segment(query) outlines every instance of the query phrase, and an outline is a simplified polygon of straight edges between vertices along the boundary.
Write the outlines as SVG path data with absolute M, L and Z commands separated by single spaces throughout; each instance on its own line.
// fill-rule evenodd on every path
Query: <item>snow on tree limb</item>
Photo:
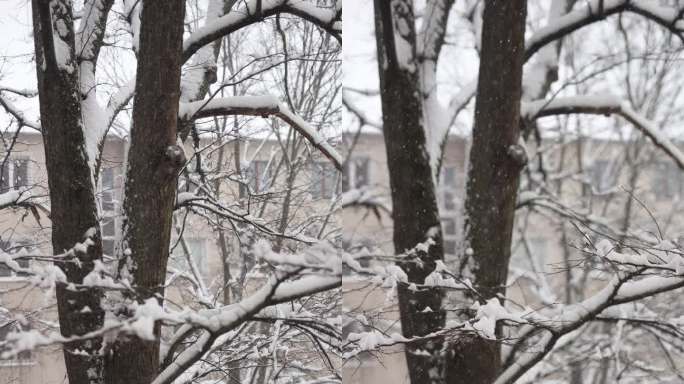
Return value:
M 533 119 L 541 117 L 562 114 L 572 114 L 576 113 L 605 115 L 614 114 L 620 115 L 653 141 L 654 145 L 661 149 L 676 162 L 680 169 L 684 169 L 684 155 L 668 138 L 663 135 L 653 123 L 635 111 L 625 102 L 613 96 L 578 96 L 576 97 L 561 97 L 550 100 L 540 100 L 524 103 L 521 107 L 521 116 L 527 119 Z
M 684 40 L 684 24 L 683 15 L 680 9 L 659 5 L 655 2 L 647 0 L 592 0 L 587 6 L 557 18 L 553 24 L 539 30 L 526 41 L 526 47 L 525 58 L 528 59 L 548 43 L 571 33 L 580 28 L 611 15 L 626 11 L 639 14 L 663 26 Z
M 126 106 L 134 96 L 135 88 L 135 78 L 128 81 L 113 94 L 108 102 L 105 112 L 106 114 L 106 127 L 111 127 L 116 117 Z
M 199 101 L 188 103 L 181 103 L 179 110 L 179 118 L 186 120 L 190 120 L 213 116 L 226 115 L 241 115 L 262 116 L 275 115 L 288 123 L 325 155 L 341 171 L 344 160 L 342 156 L 314 128 L 300 117 L 291 111 L 282 103 L 273 96 L 241 96 L 221 98 L 217 98 L 207 101 Z
M 7 92 L 16 94 L 25 97 L 29 98 L 38 96 L 38 92 L 37 90 L 25 89 L 20 89 L 12 87 L 3 86 L 1 87 L 0 88 L 0 92 Z
M 426 124 L 426 137 L 429 148 L 431 166 L 434 174 L 438 176 L 438 165 L 441 160 L 441 156 L 436 156 L 443 141 L 443 127 L 449 125 L 448 121 L 443 121 L 446 116 L 437 96 L 437 62 L 444 43 L 449 15 L 455 0 L 440 0 L 426 3 L 425 15 L 426 19 L 416 39 L 417 45 L 417 55 L 423 58 L 420 63 L 421 84 L 424 96 L 424 112 Z
M 0 210 L 10 207 L 15 206 L 24 205 L 32 197 L 29 190 L 11 190 L 0 194 Z
M 212 197 L 205 193 L 199 195 L 191 192 L 183 192 L 178 194 L 175 208 L 191 208 L 195 210 L 202 210 L 233 221 L 249 225 L 258 231 L 269 236 L 277 236 L 307 244 L 311 244 L 317 241 L 315 239 L 299 234 L 284 233 L 275 231 L 267 226 L 262 219 L 240 208 L 236 209 L 227 206 L 219 199 Z
M 375 120 L 367 115 L 367 113 L 354 102 L 351 97 L 348 97 L 348 92 L 343 92 L 342 103 L 347 109 L 350 112 L 359 120 L 360 124 L 364 126 L 367 125 L 374 128 L 378 129 L 382 129 L 382 123 Z
M 608 16 L 622 12 L 632 12 L 643 16 L 663 26 L 684 40 L 684 13 L 681 9 L 654 4 L 653 2 L 640 0 L 592 0 L 587 6 L 578 10 L 553 18 L 553 22 L 535 32 L 525 43 L 525 60 L 527 61 L 543 48 L 554 41 L 563 37 L 583 27 L 591 24 Z M 434 136 L 442 139 L 448 132 L 449 128 L 454 122 L 457 116 L 475 95 L 477 84 L 476 78 L 452 97 L 446 109 L 446 124 L 436 128 L 438 132 Z M 523 79 L 527 85 L 529 80 Z M 598 8 L 601 3 L 603 8 Z
M 179 353 L 175 359 L 167 364 L 151 384 L 170 384 L 209 350 L 218 337 L 231 331 L 258 313 L 266 307 L 336 288 L 341 286 L 341 259 L 339 255 L 330 254 L 319 248 L 320 257 L 321 265 L 329 265 L 338 264 L 339 267 L 330 273 L 312 273 L 295 280 L 285 280 L 290 276 L 299 274 L 303 268 L 297 268 L 289 273 L 272 276 L 265 285 L 253 294 L 237 303 L 214 310 L 208 310 L 186 318 L 188 322 L 200 326 L 206 330 L 193 345 Z M 271 261 L 281 258 L 289 265 L 293 257 L 303 259 L 307 256 L 287 255 L 274 253 L 266 249 L 260 249 L 256 253 L 269 252 Z M 188 328 L 180 328 L 179 333 L 186 333 Z
M 216 78 L 217 65 L 216 63 L 219 52 L 221 40 L 215 40 L 213 44 L 209 44 L 205 45 L 199 49 L 194 57 L 193 62 L 187 69 L 182 78 L 181 87 L 181 100 L 186 101 L 194 101 L 203 98 L 209 84 L 215 82 Z M 207 5 L 207 10 L 204 26 L 209 25 L 224 14 L 224 4 L 225 0 L 210 0 Z
M 341 42 L 341 16 L 342 12 L 341 1 L 336 2 L 335 8 L 325 8 L 319 7 L 312 2 L 292 0 L 249 0 L 245 7 L 234 10 L 197 30 L 186 39 L 183 46 L 183 61 L 186 61 L 202 47 L 219 38 L 246 26 L 261 21 L 265 18 L 280 13 L 286 13 L 298 16 L 317 25 L 325 30 Z M 257 10 L 257 4 L 261 4 L 261 9 Z
M 96 60 L 104 35 L 108 13 L 114 1 L 112 0 L 88 0 L 84 2 L 83 13 L 80 24 L 79 29 L 76 33 L 75 41 L 76 45 L 75 50 L 78 57 L 83 60 Z
M 209 332 L 203 333 L 193 345 L 183 351 L 167 366 L 160 373 L 151 384 L 170 384 L 188 368 L 202 357 L 213 344 L 217 337 L 234 329 L 266 307 L 335 288 L 341 286 L 341 276 L 332 276 L 312 275 L 293 281 L 283 283 L 272 277 L 266 285 L 249 297 L 235 304 L 213 311 L 205 317 L 194 316 L 195 324 L 202 324 Z
M 0 89 L 0 105 L 7 113 L 11 115 L 16 119 L 19 126 L 26 126 L 34 129 L 40 131 L 42 127 L 38 124 L 27 120 L 23 112 L 14 105 L 8 98 L 3 95 L 3 91 L 10 91 L 8 90 Z
M 496 380 L 494 384 L 511 384 L 548 354 L 561 337 L 577 329 L 582 325 L 592 320 L 605 310 L 616 305 L 632 302 L 640 299 L 676 289 L 684 286 L 684 277 L 682 277 L 681 258 L 678 251 L 670 252 L 671 246 L 661 249 L 654 250 L 654 257 L 664 257 L 673 265 L 672 272 L 667 275 L 654 275 L 646 272 L 652 271 L 651 266 L 660 266 L 660 264 L 650 262 L 642 255 L 621 253 L 614 251 L 607 240 L 602 240 L 597 246 L 597 255 L 605 261 L 612 264 L 627 269 L 616 274 L 600 291 L 579 303 L 559 306 L 544 315 L 548 319 L 544 321 L 544 327 L 532 323 L 524 327 L 516 337 L 527 337 L 541 328 L 546 332 L 541 340 L 535 342 L 540 348 L 525 353 L 510 364 Z
M 552 83 L 558 79 L 558 63 L 562 40 L 556 39 L 539 50 L 535 61 L 528 68 L 524 69 L 523 96 L 523 100 L 538 99 L 543 98 L 548 91 Z M 552 0 L 548 15 L 547 26 L 555 25 L 558 18 L 562 17 L 572 5 L 568 0 Z

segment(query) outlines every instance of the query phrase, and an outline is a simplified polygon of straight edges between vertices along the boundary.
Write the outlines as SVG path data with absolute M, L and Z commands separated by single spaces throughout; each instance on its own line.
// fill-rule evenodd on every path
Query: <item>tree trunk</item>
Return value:
M 483 18 L 482 47 L 475 112 L 475 121 L 470 157 L 465 206 L 466 212 L 465 229 L 466 249 L 461 271 L 471 277 L 482 301 L 504 294 L 509 264 L 515 208 L 520 171 L 527 161 L 524 148 L 518 144 L 520 133 L 519 123 L 526 9 L 526 0 L 487 0 L 485 4 Z M 475 336 L 468 336 L 456 340 L 451 361 L 448 365 L 447 379 L 450 383 L 487 384 L 493 382 L 501 368 L 500 347 L 497 343 Z
M 412 249 L 432 236 L 435 242 L 427 252 L 420 251 L 415 255 L 422 263 L 411 261 L 400 263 L 410 282 L 423 283 L 425 279 L 435 268 L 435 261 L 443 259 L 443 249 L 440 222 L 430 161 L 428 156 L 417 62 L 415 54 L 416 39 L 412 0 L 395 0 L 391 1 L 375 0 L 375 19 L 383 118 L 383 129 L 386 147 L 392 199 L 393 237 L 395 252 L 400 253 Z M 409 290 L 407 284 L 398 284 L 399 305 L 403 334 L 407 337 L 426 335 L 443 327 L 445 323 L 445 315 L 441 305 L 443 293 L 439 289 Z M 443 357 L 441 353 L 442 345 L 438 339 L 426 342 L 414 342 L 406 345 L 406 357 L 412 384 L 443 382 Z M 396 48 L 397 44 L 410 47 L 411 52 Z M 419 349 L 427 351 L 428 355 L 414 353 Z M 428 306 L 433 311 L 424 311 Z
M 122 277 L 128 276 L 137 290 L 137 300 L 142 301 L 151 297 L 163 298 L 176 185 L 178 172 L 185 163 L 185 157 L 182 149 L 176 145 L 177 123 L 180 88 L 181 54 L 185 7 L 183 0 L 145 1 L 141 16 L 140 44 L 130 145 L 126 181 L 124 205 L 123 239 L 122 246 L 124 258 L 119 266 Z M 108 383 L 125 384 L 137 383 L 144 384 L 150 383 L 157 373 L 159 365 L 159 341 L 131 338 L 117 343 L 108 360 Z M 159 335 L 160 328 L 157 323 L 154 334 Z
M 73 262 L 57 262 L 58 266 L 64 271 L 69 282 L 82 283 L 84 278 L 93 268 L 93 261 L 101 259 L 102 249 L 94 190 L 94 176 L 91 171 L 87 150 L 81 111 L 81 93 L 79 88 L 78 67 L 75 57 L 75 45 L 71 1 L 46 1 L 32 0 L 32 7 L 40 109 L 51 206 L 52 236 L 53 252 L 59 254 L 74 247 L 77 242 L 83 242 L 87 232 L 93 242 L 85 254 L 77 254 L 81 266 Z M 67 290 L 65 284 L 58 284 L 56 292 L 61 333 L 65 336 L 82 335 L 100 328 L 103 324 L 104 315 L 100 305 L 101 292 L 94 289 L 83 291 Z M 71 384 L 101 383 L 103 368 L 103 359 L 98 353 L 101 343 L 100 337 L 89 340 L 67 343 L 63 349 L 68 379 Z M 85 351 L 87 355 L 73 352 L 77 350 Z M 57 49 L 54 44 L 61 44 Z

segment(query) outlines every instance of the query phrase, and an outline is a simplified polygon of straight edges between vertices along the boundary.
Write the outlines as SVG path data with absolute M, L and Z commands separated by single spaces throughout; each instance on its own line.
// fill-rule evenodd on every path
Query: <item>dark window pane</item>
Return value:
M 329 162 L 316 162 L 312 164 L 311 184 L 310 189 L 313 199 L 332 198 L 337 189 L 338 179 L 338 175 L 336 170 Z
M 114 191 L 103 191 L 102 194 L 102 209 L 106 211 L 113 211 L 115 207 L 114 205 L 113 192 Z
M 9 170 L 10 162 L 9 160 L 3 163 L 2 166 L 3 164 L 0 174 L 0 193 L 6 192 L 9 190 L 10 186 L 10 179 Z
M 13 160 L 13 180 L 14 188 L 17 189 L 20 187 L 27 186 L 28 184 L 28 160 Z
M 115 244 L 114 240 L 110 239 L 103 239 L 102 243 L 103 245 L 103 253 L 106 255 L 110 256 L 114 256 L 114 252 Z
M 443 183 L 442 183 L 444 187 L 455 187 L 456 185 L 456 168 L 454 167 L 446 167 L 444 168 L 443 179 Z
M 450 240 L 445 240 L 444 243 L 445 253 L 451 255 L 455 255 L 456 253 L 456 241 Z
M 358 188 L 369 185 L 369 158 L 361 158 L 355 160 L 355 184 L 356 188 Z
M 103 190 L 104 189 L 110 189 L 114 187 L 114 180 L 115 176 L 114 173 L 114 168 L 103 168 L 101 177 Z
M 115 209 L 114 198 L 115 174 L 115 168 L 103 168 L 101 172 L 102 198 L 102 209 L 106 211 L 111 211 Z
M 455 196 L 454 192 L 451 190 L 446 190 L 443 195 L 444 201 L 444 208 L 447 210 L 454 210 L 456 209 Z
M 112 218 L 106 218 L 103 220 L 102 229 L 102 236 L 107 237 L 111 237 L 115 236 L 115 220 Z
M 443 230 L 445 235 L 455 235 L 456 233 L 456 224 L 454 219 L 444 219 L 443 222 Z
M 344 166 L 342 180 L 342 191 L 345 192 L 349 191 L 351 188 L 351 178 L 353 177 L 352 172 L 353 174 L 353 166 L 350 162 L 346 162 Z

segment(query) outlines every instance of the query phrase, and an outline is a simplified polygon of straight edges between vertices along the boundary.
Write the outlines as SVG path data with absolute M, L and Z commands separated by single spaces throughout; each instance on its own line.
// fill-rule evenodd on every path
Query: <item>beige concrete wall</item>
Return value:
M 563 170 L 567 180 L 563 182 L 561 200 L 574 210 L 591 214 L 594 220 L 602 216 L 616 218 L 607 223 L 619 229 L 629 195 L 625 191 L 630 182 L 629 165 L 623 161 L 626 146 L 624 142 L 585 139 L 581 145 L 573 141 L 565 143 Z M 532 212 L 521 212 L 516 218 L 516 231 L 514 235 L 514 249 L 521 239 L 519 229 L 525 228 L 525 237 L 537 246 L 539 272 L 547 276 L 549 290 L 556 293 L 555 302 L 564 303 L 563 289 L 565 282 L 564 247 L 569 243 L 581 245 L 582 236 L 574 231 L 574 227 L 568 225 L 568 218 L 560 218 L 548 211 L 538 210 Z M 684 183 L 678 196 L 669 199 L 658 196 L 658 189 L 663 188 L 660 172 L 653 164 L 673 162 L 651 146 L 642 152 L 636 165 L 641 171 L 634 193 L 660 222 L 660 228 L 667 238 L 676 238 L 684 227 Z M 390 382 L 408 383 L 403 355 L 394 350 L 386 355 L 377 353 L 373 358 L 349 361 L 344 373 L 355 383 Z M 347 210 L 343 213 L 344 233 L 351 243 L 368 240 L 388 252 L 392 252 L 392 221 L 387 214 L 378 218 L 363 208 Z M 353 157 L 367 157 L 371 159 L 371 185 L 387 203 L 391 202 L 383 137 L 379 134 L 362 134 L 353 149 Z M 370 285 L 365 289 L 359 289 L 363 285 L 359 280 L 347 279 L 342 283 L 345 290 L 344 303 L 346 308 L 360 313 L 382 310 L 386 320 L 398 320 L 396 308 L 387 310 L 386 291 Z M 540 288 L 534 285 L 532 279 L 517 273 L 521 269 L 531 270 L 530 260 L 525 253 L 517 249 L 511 261 L 511 283 L 506 294 L 512 301 L 530 308 L 539 308 L 545 305 L 538 293 Z M 613 193 L 591 196 L 586 195 L 591 189 L 591 169 L 594 163 L 607 160 L 616 166 Z M 444 165 L 458 168 L 457 196 L 463 199 L 467 148 L 467 143 L 453 137 L 447 145 Z M 631 228 L 647 233 L 657 233 L 657 229 L 646 209 L 635 203 L 630 218 Z M 560 144 L 545 140 L 546 154 L 543 161 L 551 178 L 545 182 L 555 189 L 554 172 L 560 163 Z M 593 274 L 583 289 L 585 297 L 603 287 L 605 275 Z M 570 257 L 574 265 L 586 257 L 570 246 Z M 584 173 L 580 173 L 579 153 L 581 149 Z M 562 225 L 566 225 L 566 240 L 561 235 Z M 532 144 L 529 149 L 531 153 L 535 148 Z
M 62 352 L 58 345 L 34 351 L 29 361 L 0 363 L 0 383 L 36 384 L 64 382 L 65 374 Z M 49 318 L 56 324 L 56 307 L 53 295 L 31 286 L 26 278 L 20 277 L 0 278 L 0 305 L 16 313 L 30 313 L 37 308 L 42 308 L 40 319 Z M 35 246 L 45 254 L 52 254 L 50 243 L 50 222 L 46 212 L 39 211 L 40 219 L 22 209 L 6 210 L 0 213 L 0 238 L 16 240 L 29 239 L 36 242 Z M 218 234 L 205 218 L 191 214 L 187 219 L 184 235 L 186 239 L 202 240 L 206 254 L 204 282 L 211 294 L 216 294 L 222 288 L 223 264 L 217 240 Z M 12 152 L 11 159 L 30 159 L 28 183 L 34 196 L 40 196 L 37 201 L 43 203 L 47 212 L 49 208 L 46 170 L 41 136 L 36 134 L 22 134 Z M 296 206 L 290 213 L 292 227 L 305 222 L 313 215 L 326 216 L 333 200 L 325 199 L 312 201 L 308 186 L 312 181 L 310 171 L 304 166 L 295 181 L 295 192 L 292 197 Z M 101 168 L 114 168 L 114 210 L 103 211 L 103 215 L 114 218 L 117 235 L 120 230 L 120 208 L 123 188 L 125 141 L 113 137 L 105 143 Z M 228 206 L 237 210 L 249 208 L 253 216 L 262 209 L 262 199 L 255 198 L 249 207 L 244 202 L 239 204 L 239 183 L 227 179 L 236 179 L 233 157 L 233 143 L 227 143 L 221 177 L 226 178 L 221 191 L 222 199 Z M 280 144 L 274 140 L 242 142 L 243 159 L 267 161 L 273 152 L 280 150 Z M 166 292 L 170 301 L 181 306 L 200 307 L 187 283 L 178 279 Z M 266 204 L 263 215 L 265 224 L 273 227 L 281 212 L 277 203 Z M 285 181 L 285 176 L 280 176 L 271 190 L 276 196 L 274 201 L 282 201 Z M 204 167 L 213 170 L 217 158 L 216 145 L 202 153 L 209 155 Z M 244 293 L 249 294 L 259 287 L 261 279 L 257 277 L 251 279 Z M 228 235 L 233 254 L 238 246 L 236 239 Z M 334 214 L 329 218 L 330 226 L 338 225 L 339 219 Z M 239 265 L 235 260 L 231 260 L 232 273 L 237 273 Z M 186 154 L 189 158 L 194 151 L 190 144 L 186 146 Z M 211 142 L 203 140 L 202 148 Z M 97 197 L 102 198 L 104 193 L 100 190 Z

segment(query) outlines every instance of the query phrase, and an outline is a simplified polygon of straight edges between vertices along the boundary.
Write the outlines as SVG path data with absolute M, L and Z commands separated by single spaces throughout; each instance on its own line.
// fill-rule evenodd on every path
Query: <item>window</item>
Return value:
M 101 205 L 103 211 L 114 211 L 115 207 L 115 197 L 114 199 L 116 170 L 110 167 L 111 168 L 102 168 L 100 177 L 101 187 Z
M 605 192 L 614 186 L 615 182 L 615 176 L 613 170 L 612 163 L 607 160 L 595 160 L 592 165 L 590 172 L 591 183 L 595 190 L 600 193 Z
M 27 331 L 31 328 L 27 325 L 23 325 L 13 319 L 9 321 L 3 321 L 0 327 L 0 344 L 4 346 L 8 336 L 12 333 L 23 331 Z M 0 366 L 28 365 L 33 363 L 33 358 L 32 353 L 29 349 L 28 351 L 23 351 L 13 356 L 6 359 L 0 358 Z M 6 346 L 4 347 L 0 347 L 0 356 L 5 350 Z
M 458 223 L 455 217 L 448 217 L 441 220 L 444 243 L 444 251 L 446 255 L 452 256 L 456 256 L 457 241 L 458 227 Z
M 338 181 L 338 172 L 330 162 L 314 162 L 312 165 L 312 177 L 310 189 L 313 199 L 330 199 L 336 194 Z
M 114 256 L 116 235 L 116 217 L 104 217 L 102 220 L 102 236 L 103 254 L 110 256 Z
M 8 191 L 12 188 L 17 189 L 28 185 L 28 171 L 29 161 L 26 159 L 7 159 L 2 168 L 0 175 L 0 194 Z
M 342 186 L 344 192 L 353 189 L 361 188 L 369 185 L 369 168 L 370 162 L 368 157 L 360 157 L 358 158 L 354 158 L 347 162 L 345 166 L 345 171 L 343 175 Z
M 456 166 L 443 166 L 439 184 L 439 198 L 442 210 L 447 211 L 453 211 L 457 209 L 456 199 L 457 195 L 456 192 L 458 188 L 458 181 L 457 177 L 458 175 Z
M 208 269 L 207 261 L 206 240 L 199 238 L 184 238 L 186 244 L 191 257 L 200 272 L 203 276 L 206 276 Z M 191 274 L 191 268 L 187 262 L 187 258 L 182 243 L 179 241 L 173 250 L 171 260 L 171 265 L 175 268 L 181 271 L 186 271 Z
M 24 242 L 15 242 L 7 241 L 0 239 L 0 248 L 2 251 L 11 255 L 15 255 L 21 251 L 30 249 Z M 20 271 L 19 274 L 13 270 L 3 263 L 0 263 L 0 277 L 20 277 L 28 275 Z M 15 259 L 21 268 L 29 268 L 29 259 L 22 258 Z
M 103 252 L 105 255 L 114 256 L 115 249 L 117 220 L 116 219 L 116 207 L 117 203 L 116 196 L 116 180 L 119 170 L 117 167 L 110 167 L 106 168 L 102 168 L 99 181 L 100 181 L 101 197 L 100 201 L 102 212 L 101 228 Z
M 253 160 L 249 165 L 249 167 L 244 171 L 243 178 L 247 182 L 240 185 L 240 197 L 245 197 L 249 195 L 249 193 L 264 193 L 271 187 L 272 171 L 268 161 L 260 160 Z
M 656 163 L 654 179 L 654 192 L 657 200 L 663 200 L 676 199 L 680 197 L 682 193 L 682 172 L 672 161 L 665 161 Z

